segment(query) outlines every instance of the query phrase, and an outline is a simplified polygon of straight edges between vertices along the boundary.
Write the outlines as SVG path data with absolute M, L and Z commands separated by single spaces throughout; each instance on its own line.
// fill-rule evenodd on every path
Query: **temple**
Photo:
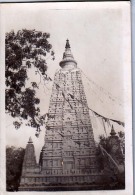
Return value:
M 36 163 L 34 148 L 31 137 L 27 145 L 23 164 L 21 180 L 19 190 L 22 191 L 34 191 L 57 190 L 69 190 L 92 189 L 101 179 L 102 173 L 99 173 L 97 164 L 96 153 L 96 149 L 91 121 L 89 114 L 89 110 L 83 85 L 80 71 L 74 58 L 71 52 L 71 48 L 68 40 L 67 40 L 62 60 L 59 64 L 61 68 L 55 73 L 48 113 L 48 118 L 46 126 L 45 138 L 45 142 L 40 155 L 39 164 Z M 114 130 L 112 130 L 112 135 L 114 136 Z

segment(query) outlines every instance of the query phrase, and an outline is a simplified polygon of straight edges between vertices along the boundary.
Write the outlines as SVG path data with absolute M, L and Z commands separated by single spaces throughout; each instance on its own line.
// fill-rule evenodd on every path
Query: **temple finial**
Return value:
M 66 49 L 70 48 L 69 40 L 67 38 L 66 43 L 65 49 L 66 47 Z
M 116 134 L 115 130 L 114 129 L 113 124 L 112 127 L 110 135 L 112 136 L 115 136 Z
M 65 51 L 63 54 L 63 58 L 61 62 L 60 60 L 59 66 L 60 64 L 61 68 L 65 68 L 66 66 L 66 69 L 72 69 L 77 67 L 77 62 L 75 61 L 70 48 L 69 40 L 67 38 L 66 42 Z
M 30 136 L 29 139 L 28 143 L 33 143 L 32 138 Z

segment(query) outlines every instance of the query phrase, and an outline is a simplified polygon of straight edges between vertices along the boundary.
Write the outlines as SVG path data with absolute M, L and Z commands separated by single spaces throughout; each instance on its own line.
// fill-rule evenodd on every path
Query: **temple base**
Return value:
M 111 184 L 105 181 L 103 181 L 103 178 L 106 176 L 101 174 L 99 175 L 94 174 L 92 175 L 79 175 L 69 176 L 65 175 L 59 176 L 42 176 L 40 175 L 36 176 L 32 175 L 28 177 L 22 178 L 21 185 L 20 183 L 19 191 L 68 191 L 87 190 L 98 190 L 117 189 L 124 189 L 124 186 L 117 185 L 119 184 L 115 182 L 111 182 Z
M 78 191 L 95 190 L 120 190 L 125 189 L 125 186 L 118 185 L 115 183 L 110 185 L 106 184 L 74 184 L 70 185 L 72 184 L 61 185 L 55 184 L 57 185 L 53 185 L 49 184 L 51 185 L 37 186 L 33 185 L 29 186 L 30 185 L 24 186 L 19 188 L 19 191 Z

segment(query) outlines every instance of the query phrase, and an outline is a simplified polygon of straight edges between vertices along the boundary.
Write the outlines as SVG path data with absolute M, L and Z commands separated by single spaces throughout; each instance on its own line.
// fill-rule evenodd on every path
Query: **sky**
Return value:
M 119 3 L 99 3 L 90 3 L 86 2 L 77 4 L 71 3 L 58 3 L 54 5 L 52 3 L 46 4 L 47 3 L 19 4 L 11 4 L 5 5 L 4 15 L 5 21 L 5 32 L 9 32 L 12 30 L 17 31 L 25 28 L 28 29 L 35 29 L 41 31 L 50 33 L 50 38 L 49 40 L 53 47 L 55 54 L 55 61 L 48 60 L 48 73 L 52 79 L 53 78 L 56 70 L 60 68 L 59 63 L 62 59 L 63 54 L 65 47 L 66 39 L 68 38 L 71 46 L 71 50 L 79 68 L 83 71 L 82 76 L 85 91 L 89 107 L 100 114 L 107 117 L 118 120 L 123 121 L 125 120 L 124 109 L 124 98 L 125 90 L 124 86 L 125 72 L 124 74 L 125 64 L 123 61 L 123 55 L 125 55 L 123 48 L 123 41 L 128 32 L 129 31 L 125 28 L 126 22 L 124 23 L 125 12 L 123 12 L 124 8 L 123 4 Z M 45 133 L 43 130 L 38 138 L 35 137 L 35 131 L 31 128 L 24 125 L 18 130 L 15 130 L 12 124 L 12 118 L 7 115 L 6 118 L 6 145 L 13 145 L 21 147 L 25 147 L 30 136 L 32 137 L 35 146 L 37 157 L 44 143 L 44 137 Z M 41 83 L 38 94 L 41 100 L 40 104 L 42 113 L 47 112 L 49 105 L 49 101 L 52 83 L 48 83 L 44 88 Z M 101 127 L 95 127 L 94 134 L 95 140 L 97 141 L 99 135 L 105 133 Z M 33 69 L 30 73 L 32 81 L 38 81 Z M 116 126 L 116 131 L 121 130 L 121 126 Z M 108 134 L 109 136 L 110 129 L 109 128 Z

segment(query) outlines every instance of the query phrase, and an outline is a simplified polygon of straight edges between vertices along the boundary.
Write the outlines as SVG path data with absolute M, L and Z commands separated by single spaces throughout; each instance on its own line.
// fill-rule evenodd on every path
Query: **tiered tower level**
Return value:
M 45 186 L 50 185 L 70 185 L 77 184 L 82 185 L 88 183 L 92 183 L 97 181 L 100 175 L 97 170 L 96 155 L 96 150 L 93 133 L 86 96 L 85 94 L 80 71 L 77 67 L 77 62 L 75 61 L 71 52 L 69 41 L 67 40 L 64 53 L 63 58 L 60 64 L 61 69 L 55 73 L 54 80 L 50 102 L 48 114 L 48 120 L 46 126 L 45 144 L 44 145 L 40 157 L 39 166 L 39 170 L 32 174 L 28 174 L 26 171 L 22 177 L 20 190 L 28 189 L 29 185 L 29 190 L 33 190 L 37 185 L 37 189 L 40 190 L 46 189 Z M 25 186 L 26 180 L 28 187 Z M 33 187 L 31 186 L 33 183 Z

